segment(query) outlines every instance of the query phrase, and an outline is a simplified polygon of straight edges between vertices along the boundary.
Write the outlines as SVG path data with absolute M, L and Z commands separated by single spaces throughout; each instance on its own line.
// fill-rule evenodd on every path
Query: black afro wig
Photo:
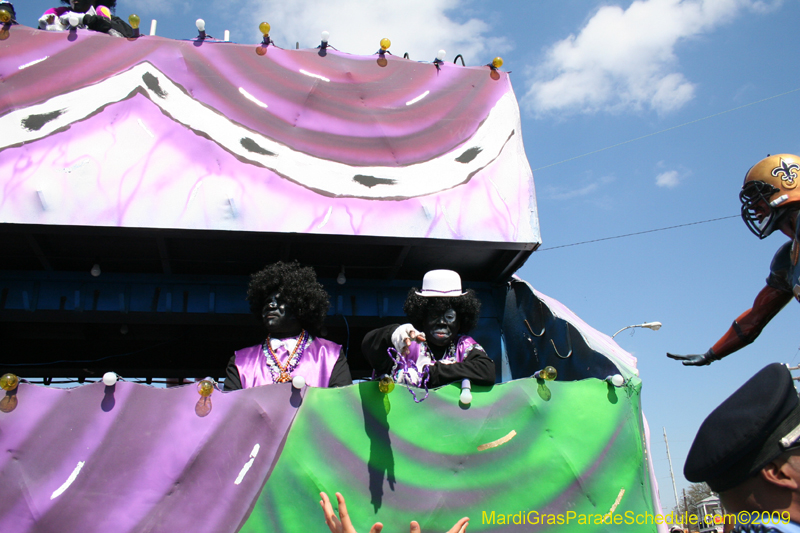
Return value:
M 279 261 L 252 275 L 248 289 L 247 298 L 250 303 L 250 311 L 262 322 L 262 311 L 268 295 L 274 291 L 278 291 L 287 305 L 296 316 L 302 328 L 307 330 L 314 335 L 318 335 L 324 323 L 329 307 L 329 295 L 317 280 L 315 272 L 312 267 L 301 266 L 297 261 L 286 263 Z
M 411 288 L 404 304 L 404 311 L 409 318 L 413 326 L 423 332 L 426 319 L 429 313 L 441 314 L 451 308 L 456 311 L 460 324 L 459 334 L 466 334 L 477 326 L 481 304 L 473 290 L 468 289 L 465 295 L 457 297 L 424 297 L 417 294 L 418 288 Z

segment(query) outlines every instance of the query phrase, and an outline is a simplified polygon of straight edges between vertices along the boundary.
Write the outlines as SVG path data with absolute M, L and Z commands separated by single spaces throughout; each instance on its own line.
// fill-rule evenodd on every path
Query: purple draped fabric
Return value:
M 318 387 L 327 387 L 335 364 L 340 354 L 341 346 L 329 340 L 311 337 L 311 341 L 304 351 L 297 367 L 291 374 L 295 376 L 299 375 L 305 378 L 307 386 Z M 262 345 L 255 345 L 235 352 L 236 358 L 236 365 L 240 376 L 242 387 L 246 388 L 275 383 L 266 362 L 266 357 L 263 352 Z M 289 353 L 283 345 L 275 351 L 282 365 L 285 365 L 289 357 Z
M 288 384 L 224 393 L 214 392 L 209 399 L 213 408 L 204 416 L 197 416 L 196 407 L 201 398 L 194 384 L 166 390 L 121 381 L 111 388 L 98 383 L 65 390 L 21 384 L 15 393 L 18 404 L 12 412 L 0 414 L 0 531 L 7 533 L 62 532 L 99 533 L 167 532 L 186 531 L 232 533 L 238 530 L 274 466 L 303 394 Z

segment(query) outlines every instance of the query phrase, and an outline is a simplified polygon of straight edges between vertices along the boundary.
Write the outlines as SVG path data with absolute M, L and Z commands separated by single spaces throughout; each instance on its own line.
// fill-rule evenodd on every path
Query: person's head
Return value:
M 795 520 L 800 519 L 800 424 L 800 401 L 789 370 L 784 364 L 772 363 L 757 373 L 728 398 L 707 417 L 700 427 L 689 452 L 684 469 L 685 478 L 693 482 L 707 482 L 710 488 L 719 494 L 722 503 L 729 512 L 750 511 L 789 511 Z
M 327 292 L 318 282 L 313 268 L 301 266 L 298 262 L 285 263 L 277 262 L 252 275 L 247 294 L 251 311 L 265 326 L 270 334 L 288 333 L 293 334 L 301 328 L 317 336 L 322 328 L 329 307 L 329 298 Z
M 71 10 L 75 12 L 84 13 L 88 11 L 90 7 L 98 8 L 98 6 L 106 6 L 113 14 L 117 0 L 60 0 L 64 4 L 69 5 Z
M 747 172 L 740 195 L 742 217 L 748 228 L 762 240 L 778 229 L 791 232 L 795 229 L 786 225 L 789 214 L 800 209 L 800 157 L 789 154 L 777 154 L 761 160 Z
M 425 333 L 427 342 L 436 346 L 447 346 L 456 339 L 459 334 L 467 333 L 477 325 L 480 308 L 480 302 L 472 290 L 462 291 L 460 276 L 456 272 L 448 270 L 436 270 L 426 273 L 423 279 L 423 286 L 421 292 L 414 288 L 410 290 L 404 305 L 404 311 L 416 329 Z

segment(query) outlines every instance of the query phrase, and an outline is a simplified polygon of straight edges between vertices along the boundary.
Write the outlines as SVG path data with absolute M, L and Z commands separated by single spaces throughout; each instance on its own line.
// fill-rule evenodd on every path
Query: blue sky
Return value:
M 800 153 L 800 75 L 796 66 L 798 45 L 793 29 L 800 17 L 799 0 L 649 0 L 633 2 L 497 0 L 493 2 L 445 0 L 407 0 L 393 4 L 358 0 L 247 0 L 207 2 L 196 0 L 118 0 L 117 15 L 140 14 L 145 33 L 152 18 L 158 19 L 158 35 L 186 39 L 195 36 L 194 19 L 205 18 L 208 33 L 218 38 L 228 28 L 233 42 L 259 42 L 258 21 L 268 20 L 279 46 L 317 46 L 321 30 L 331 31 L 330 43 L 346 53 L 371 54 L 382 37 L 390 37 L 395 55 L 408 51 L 412 59 L 431 61 L 442 47 L 449 59 L 461 52 L 469 65 L 487 64 L 496 54 L 503 57 L 522 109 L 523 135 L 536 186 L 543 245 L 517 274 L 542 292 L 563 302 L 593 327 L 610 334 L 627 325 L 659 320 L 665 325 L 660 331 L 628 330 L 615 339 L 637 357 L 643 385 L 643 407 L 652 431 L 652 452 L 664 508 L 672 508 L 674 502 L 662 432 L 666 427 L 679 491 L 688 484 L 681 471 L 695 432 L 706 415 L 750 376 L 771 361 L 800 364 L 797 303 L 790 303 L 754 344 L 708 367 L 688 368 L 666 358 L 664 353 L 704 353 L 751 302 L 764 283 L 772 256 L 786 238 L 776 234 L 761 242 L 736 218 L 570 247 L 559 246 L 740 214 L 738 194 L 746 169 L 770 153 Z M 24 0 L 15 2 L 19 22 L 35 27 L 39 15 L 56 1 Z

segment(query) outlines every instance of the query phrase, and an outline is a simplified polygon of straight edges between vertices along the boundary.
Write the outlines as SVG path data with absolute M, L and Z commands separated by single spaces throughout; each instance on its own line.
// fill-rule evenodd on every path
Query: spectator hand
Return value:
M 465 533 L 467 527 L 469 522 L 469 517 L 463 517 L 446 533 Z M 421 529 L 417 521 L 412 521 L 410 525 L 410 533 L 421 533 Z
M 339 510 L 339 516 L 337 517 L 333 509 L 330 501 L 326 493 L 322 492 L 320 494 L 322 500 L 320 501 L 324 514 L 326 523 L 332 533 L 357 533 L 354 528 L 349 517 L 346 506 L 344 497 L 338 491 L 336 494 Z M 371 528 L 369 533 L 380 533 L 383 527 L 381 523 L 377 522 Z

